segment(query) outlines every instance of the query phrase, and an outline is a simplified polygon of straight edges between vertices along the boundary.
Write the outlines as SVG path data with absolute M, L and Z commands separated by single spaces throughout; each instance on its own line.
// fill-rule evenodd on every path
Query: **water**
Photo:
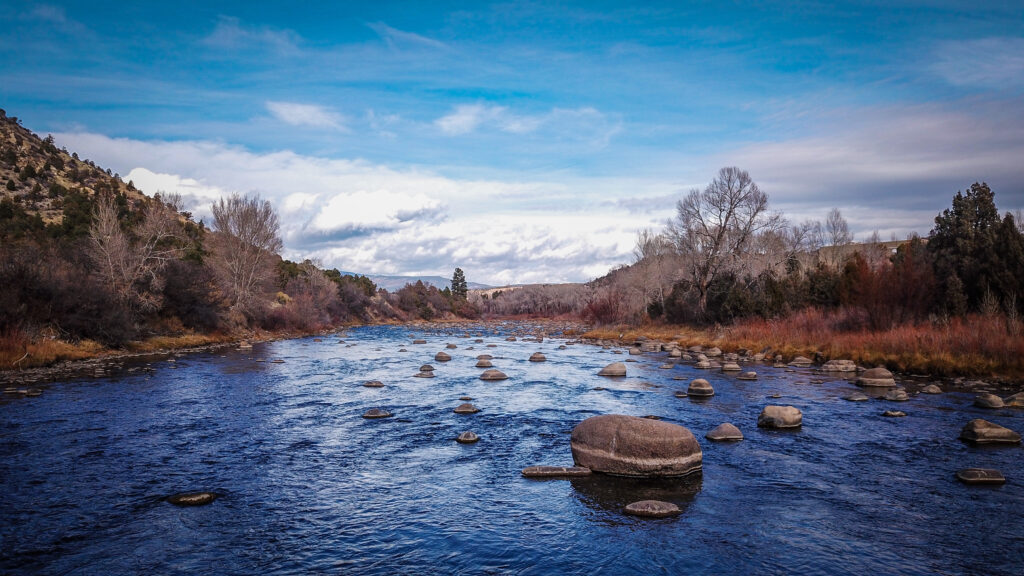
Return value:
M 663 371 L 664 354 L 634 356 L 626 380 L 596 377 L 599 367 L 628 357 L 583 344 L 557 349 L 565 341 L 509 342 L 489 329 L 482 343 L 440 332 L 412 332 L 406 327 L 367 327 L 318 342 L 310 338 L 255 345 L 254 350 L 194 355 L 154 363 L 155 372 L 123 372 L 117 377 L 52 384 L 37 398 L 5 398 L 0 404 L 0 573 L 59 574 L 449 573 L 454 574 L 774 574 L 1020 574 L 1024 569 L 1024 468 L 1021 447 L 974 447 L 956 440 L 964 423 L 978 416 L 1024 432 L 1024 409 L 973 409 L 971 394 L 920 395 L 905 403 L 842 401 L 853 385 L 835 376 L 755 366 L 761 378 L 753 383 L 683 365 Z M 570 465 L 569 433 L 581 419 L 600 413 L 653 414 L 691 428 L 704 448 L 703 478 L 680 483 L 646 483 L 605 478 L 536 481 L 521 478 L 520 469 L 535 464 Z M 757 415 L 765 404 L 791 404 L 804 411 L 804 427 L 796 432 L 756 429 Z M 685 511 L 676 518 L 650 521 L 622 515 L 623 504 L 650 496 L 676 501 Z M 968 487 L 953 479 L 958 468 L 997 467 L 1009 480 L 1001 487 Z M 182 509 L 165 502 L 169 494 L 199 489 L 223 494 L 209 506 Z M 702 403 L 672 396 L 696 376 L 710 379 L 717 395 Z M 746 434 L 742 443 L 714 444 L 703 433 L 728 420 Z M 510 376 L 505 382 L 481 382 L 474 356 L 494 354 L 494 365 Z M 483 411 L 471 416 L 451 412 L 465 394 Z M 388 409 L 395 417 L 368 421 L 360 416 L 374 406 Z M 459 445 L 453 439 L 467 429 L 482 436 L 476 445 Z M 448 364 L 432 361 L 447 342 L 458 344 Z M 412 378 L 423 362 L 438 368 L 434 379 Z M 880 416 L 890 408 L 907 411 L 905 419 Z M 545 352 L 548 362 L 527 362 L 533 351 Z M 384 389 L 363 388 L 363 381 L 384 381 Z

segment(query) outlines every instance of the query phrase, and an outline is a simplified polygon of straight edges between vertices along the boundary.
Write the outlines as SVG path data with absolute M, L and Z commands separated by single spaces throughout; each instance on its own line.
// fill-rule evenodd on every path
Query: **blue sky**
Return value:
M 628 259 L 639 227 L 661 228 L 682 193 L 707 183 L 723 165 L 744 167 L 792 221 L 823 219 L 829 208 L 840 207 L 859 238 L 925 233 L 956 191 L 985 179 L 1004 210 L 1024 207 L 1024 5 L 1019 2 L 740 2 L 734 3 L 508 2 L 347 2 L 329 6 L 251 2 L 180 2 L 4 3 L 0 18 L 0 106 L 39 134 L 53 133 L 61 143 L 135 181 L 145 192 L 178 191 L 201 217 L 212 199 L 229 192 L 258 193 L 274 202 L 282 216 L 287 257 L 318 257 L 326 266 L 367 273 L 441 274 L 461 265 L 471 280 L 487 283 L 587 280 Z

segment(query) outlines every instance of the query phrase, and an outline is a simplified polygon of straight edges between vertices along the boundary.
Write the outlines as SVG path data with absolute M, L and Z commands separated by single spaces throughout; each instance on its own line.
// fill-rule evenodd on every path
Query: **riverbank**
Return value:
M 971 316 L 965 319 L 954 318 L 943 324 L 901 325 L 885 331 L 843 331 L 836 317 L 810 309 L 782 319 L 744 321 L 729 326 L 699 327 L 664 325 L 604 327 L 588 331 L 583 337 L 595 339 L 635 340 L 640 337 L 676 342 L 684 346 L 701 345 L 718 347 L 726 351 L 744 349 L 781 354 L 787 361 L 799 355 L 823 362 L 832 359 L 849 359 L 864 367 L 881 365 L 904 374 L 948 378 L 979 378 L 1010 383 L 1024 384 L 1024 337 L 1002 317 Z

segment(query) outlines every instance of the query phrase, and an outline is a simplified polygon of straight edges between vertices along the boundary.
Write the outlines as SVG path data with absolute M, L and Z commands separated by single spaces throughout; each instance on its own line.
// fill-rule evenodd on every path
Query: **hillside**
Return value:
M 55 235 L 60 231 L 73 235 L 86 229 L 91 219 L 91 211 L 84 210 L 89 202 L 82 202 L 100 193 L 112 192 L 120 201 L 134 206 L 145 197 L 131 183 L 124 183 L 118 175 L 95 165 L 92 161 L 79 158 L 77 154 L 55 146 L 52 137 L 41 138 L 21 125 L 19 120 L 0 109 L 0 206 L 0 219 L 10 220 L 6 235 L 17 235 L 45 226 Z

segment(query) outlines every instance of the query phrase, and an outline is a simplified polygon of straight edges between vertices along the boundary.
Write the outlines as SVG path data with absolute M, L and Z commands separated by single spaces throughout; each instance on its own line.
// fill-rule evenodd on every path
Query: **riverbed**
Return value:
M 974 408 L 973 393 L 915 394 L 925 381 L 903 382 L 912 396 L 908 402 L 842 400 L 857 388 L 842 375 L 756 363 L 743 366 L 759 374 L 754 382 L 680 363 L 666 369 L 667 353 L 633 355 L 550 335 L 538 343 L 528 328 L 512 325 L 428 329 L 390 326 L 353 328 L 343 334 L 255 344 L 252 349 L 193 354 L 125 367 L 106 376 L 46 384 L 38 397 L 3 396 L 0 408 L 0 574 L 395 574 L 752 574 L 1020 574 L 1024 569 L 1024 460 L 1021 446 L 977 447 L 958 440 L 961 427 L 979 417 L 1024 433 L 1024 408 Z M 585 417 L 611 413 L 652 416 L 690 428 L 704 449 L 701 477 L 656 483 L 601 477 L 541 481 L 522 478 L 520 469 L 536 464 L 572 465 L 568 434 Z M 793 405 L 803 411 L 803 426 L 794 432 L 757 429 L 758 412 L 767 404 Z M 654 520 L 625 516 L 623 505 L 648 497 L 672 501 L 684 510 L 678 517 Z M 954 478 L 965 467 L 998 468 L 1008 479 L 1001 487 L 966 486 Z M 213 491 L 220 496 L 207 506 L 177 507 L 166 497 L 188 491 Z M 704 434 L 724 421 L 740 427 L 745 440 L 725 444 L 706 441 Z M 698 376 L 710 380 L 716 395 L 704 401 L 673 396 Z M 481 381 L 476 355 L 489 354 L 508 380 Z M 603 365 L 629 359 L 627 378 L 609 379 L 596 375 Z M 482 411 L 468 416 L 452 412 L 465 395 Z M 454 442 L 466 430 L 481 436 L 475 445 Z M 393 414 L 372 421 L 361 416 L 374 407 Z M 435 367 L 434 378 L 413 377 L 427 362 Z M 882 417 L 885 410 L 903 410 L 906 418 Z M 453 356 L 450 362 L 433 361 L 441 350 Z M 543 352 L 546 362 L 528 362 L 533 352 Z M 362 386 L 379 379 L 380 389 Z

